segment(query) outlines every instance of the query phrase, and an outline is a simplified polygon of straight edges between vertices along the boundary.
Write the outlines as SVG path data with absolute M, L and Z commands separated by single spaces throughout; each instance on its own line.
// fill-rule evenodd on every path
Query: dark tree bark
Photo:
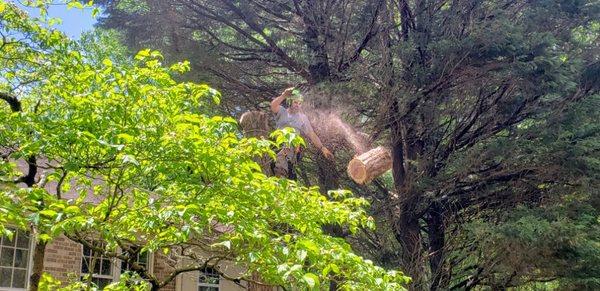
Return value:
M 33 256 L 33 264 L 30 277 L 29 278 L 29 290 L 32 291 L 38 290 L 40 280 L 43 272 L 44 264 L 44 260 L 46 248 L 46 242 L 38 241 L 35 245 Z
M 430 290 L 447 290 L 447 283 L 446 279 L 448 274 L 444 271 L 443 265 L 445 254 L 445 234 L 444 211 L 443 206 L 436 202 L 431 208 L 428 215 L 427 224 L 429 244 L 429 255 L 430 257 L 429 262 L 432 275 Z
M 22 110 L 21 104 L 19 100 L 14 96 L 3 92 L 0 92 L 0 99 L 1 99 L 7 102 L 11 108 L 12 111 L 14 112 L 18 112 Z

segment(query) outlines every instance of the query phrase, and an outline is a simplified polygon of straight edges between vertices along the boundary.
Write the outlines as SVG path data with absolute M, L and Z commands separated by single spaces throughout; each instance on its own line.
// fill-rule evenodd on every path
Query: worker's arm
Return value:
M 333 154 L 323 145 L 321 141 L 312 128 L 312 126 L 307 126 L 306 133 L 312 144 L 320 150 L 326 158 L 331 159 L 333 159 Z
M 273 113 L 278 113 L 280 108 L 281 103 L 288 97 L 289 97 L 294 89 L 294 87 L 291 87 L 284 90 L 281 95 L 272 100 L 271 105 L 271 109 Z

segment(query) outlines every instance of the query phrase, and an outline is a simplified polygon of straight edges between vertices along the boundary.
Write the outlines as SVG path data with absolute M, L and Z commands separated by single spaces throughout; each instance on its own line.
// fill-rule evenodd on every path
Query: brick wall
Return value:
M 47 245 L 44 263 L 44 271 L 66 284 L 72 279 L 78 279 L 80 275 L 82 255 L 82 246 L 70 240 L 63 236 L 55 239 Z M 177 289 L 176 279 L 171 282 L 161 289 L 161 291 L 179 291 L 197 290 L 198 272 L 189 272 L 179 276 L 179 289 Z M 169 258 L 161 252 L 153 253 L 153 274 L 160 280 L 164 280 L 174 269 L 169 262 Z M 221 289 L 227 291 L 238 291 L 246 289 L 226 280 L 221 280 Z M 234 276 L 243 271 L 242 268 L 231 265 L 221 266 L 229 275 Z M 249 289 L 264 291 L 270 291 L 275 289 L 261 286 L 253 286 Z
M 70 240 L 63 236 L 55 239 L 47 245 L 44 261 L 44 271 L 50 274 L 55 278 L 67 284 L 70 279 L 79 278 L 81 270 L 82 250 L 82 246 Z M 167 264 L 167 257 L 160 253 L 155 253 L 153 261 L 153 273 L 161 280 L 165 279 L 174 269 Z M 166 291 L 175 291 L 175 279 L 160 290 Z
M 44 271 L 50 274 L 55 278 L 65 283 L 71 278 L 79 276 L 81 269 L 82 247 L 81 245 L 70 240 L 63 236 L 62 236 L 55 239 L 47 245 L 44 261 Z
M 168 263 L 168 259 L 163 253 L 159 251 L 160 252 L 154 253 L 153 274 L 160 280 L 164 280 L 174 269 Z M 175 291 L 176 287 L 175 280 L 174 280 L 160 290 L 166 291 Z

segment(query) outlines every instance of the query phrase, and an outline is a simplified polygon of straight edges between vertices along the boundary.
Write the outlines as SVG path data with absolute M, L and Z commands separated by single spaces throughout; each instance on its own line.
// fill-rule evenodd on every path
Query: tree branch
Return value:
M 14 112 L 18 112 L 22 111 L 22 106 L 20 101 L 14 96 L 4 92 L 0 92 L 0 99 L 5 100 L 10 106 L 12 111 Z

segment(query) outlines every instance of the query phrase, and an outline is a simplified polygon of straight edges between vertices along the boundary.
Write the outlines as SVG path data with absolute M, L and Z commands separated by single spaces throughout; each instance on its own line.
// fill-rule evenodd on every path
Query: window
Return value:
M 30 258 L 30 238 L 29 233 L 24 231 L 11 229 L 14 234 L 12 241 L 7 236 L 2 236 L 0 240 L 0 289 L 5 290 L 21 289 L 25 289 L 28 281 L 28 270 Z
M 219 287 L 220 277 L 216 270 L 214 268 L 210 267 L 206 267 L 205 269 L 200 271 L 199 279 L 198 284 L 198 291 L 219 291 Z
M 151 256 L 150 256 L 148 252 L 141 252 L 138 250 L 136 250 L 136 262 L 140 265 L 146 268 L 150 273 L 152 264 L 150 261 Z M 127 271 L 131 271 L 131 265 L 124 261 L 121 261 L 121 272 L 119 273 L 123 273 Z
M 119 280 L 119 276 L 126 271 L 130 271 L 131 267 L 127 262 L 122 261 L 105 257 L 83 245 L 82 267 L 81 271 L 83 280 L 83 275 L 92 274 L 92 282 L 96 284 L 101 289 L 114 282 Z M 152 270 L 152 256 L 147 252 L 137 252 L 136 257 L 136 263 L 148 268 L 150 273 Z M 93 242 L 100 248 L 104 248 L 105 244 L 98 242 Z
M 114 274 L 112 260 L 101 255 L 84 245 L 83 247 L 82 266 L 81 273 L 85 275 L 86 274 L 91 274 L 92 278 L 92 282 L 96 284 L 100 289 L 102 289 L 109 284 L 113 282 L 114 278 Z M 101 243 L 98 247 L 102 248 L 105 246 Z

